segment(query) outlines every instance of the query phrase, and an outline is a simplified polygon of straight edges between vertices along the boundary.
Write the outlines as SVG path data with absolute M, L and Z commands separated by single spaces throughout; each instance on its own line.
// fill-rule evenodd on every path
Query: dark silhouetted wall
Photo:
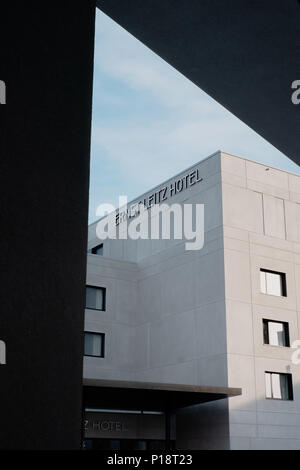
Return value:
M 92 0 L 40 2 L 0 2 L 0 79 L 6 83 L 7 105 L 0 105 L 0 162 L 1 238 L 0 253 L 2 277 L 0 303 L 0 339 L 6 342 L 7 365 L 0 365 L 0 448 L 7 449 L 75 449 L 80 447 L 84 302 L 89 172 L 89 158 L 92 90 L 95 4 Z

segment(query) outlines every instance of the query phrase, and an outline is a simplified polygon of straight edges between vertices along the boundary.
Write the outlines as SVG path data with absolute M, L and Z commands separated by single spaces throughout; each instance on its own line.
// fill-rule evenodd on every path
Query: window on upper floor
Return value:
M 87 309 L 91 309 L 105 311 L 106 307 L 106 289 L 102 287 L 88 286 L 86 286 L 86 307 Z
M 103 358 L 104 356 L 104 346 L 105 336 L 103 333 L 85 332 L 84 337 L 84 355 L 86 356 L 99 357 Z
M 283 273 L 268 270 L 264 269 L 260 269 L 260 285 L 261 293 L 277 296 L 287 296 L 286 281 L 286 275 Z
M 286 322 L 282 322 L 264 319 L 263 321 L 264 344 L 275 346 L 290 347 L 289 330 L 289 324 Z
M 293 395 L 292 376 L 291 374 L 271 372 L 265 372 L 266 396 L 266 398 L 270 399 L 287 400 L 293 400 Z
M 89 249 L 88 252 L 89 253 L 101 256 L 103 256 L 103 243 L 102 243 L 98 245 Z

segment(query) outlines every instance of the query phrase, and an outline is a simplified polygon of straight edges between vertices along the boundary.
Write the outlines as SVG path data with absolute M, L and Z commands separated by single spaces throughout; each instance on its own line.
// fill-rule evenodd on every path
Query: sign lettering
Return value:
M 153 205 L 158 204 L 180 193 L 184 190 L 204 180 L 200 176 L 199 169 L 196 169 L 178 179 L 166 186 L 160 188 L 143 199 L 130 205 L 126 211 L 121 211 L 116 214 L 116 225 L 118 225 L 127 219 L 133 218 L 140 213 L 140 206 L 143 205 L 147 209 L 151 208 Z

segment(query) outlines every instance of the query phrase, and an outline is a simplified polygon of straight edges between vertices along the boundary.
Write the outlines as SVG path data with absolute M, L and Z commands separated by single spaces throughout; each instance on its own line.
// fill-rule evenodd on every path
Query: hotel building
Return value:
M 99 240 L 96 234 L 97 222 L 89 226 L 85 327 L 84 385 L 84 427 L 86 448 L 131 449 L 300 449 L 300 366 L 295 359 L 298 350 L 291 347 L 300 337 L 300 176 L 219 151 L 144 194 L 129 205 L 144 201 L 147 207 L 155 203 L 204 204 L 204 246 L 198 250 L 186 250 L 185 239 L 137 239 Z

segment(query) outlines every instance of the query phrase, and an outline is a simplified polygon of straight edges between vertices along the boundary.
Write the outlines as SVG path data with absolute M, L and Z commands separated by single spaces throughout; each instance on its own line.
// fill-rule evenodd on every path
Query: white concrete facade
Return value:
M 177 442 L 181 448 L 254 449 L 300 449 L 300 365 L 293 365 L 291 359 L 293 348 L 265 345 L 263 339 L 263 319 L 288 322 L 291 343 L 300 337 L 300 180 L 299 176 L 221 152 L 215 154 L 143 195 L 143 199 L 165 187 L 169 190 L 178 181 L 197 170 L 203 179 L 190 185 L 165 202 L 197 203 L 205 205 L 205 245 L 200 251 L 185 251 L 185 240 L 104 240 L 104 256 L 88 254 L 87 285 L 106 288 L 106 311 L 86 310 L 85 331 L 105 333 L 105 358 L 84 357 L 84 377 L 91 378 L 161 382 L 238 387 L 242 388 L 242 396 L 191 408 L 178 414 Z M 265 371 L 292 374 L 294 400 L 266 399 Z M 287 297 L 260 293 L 260 269 L 284 273 L 286 277 Z M 89 228 L 89 248 L 99 244 L 93 223 Z

